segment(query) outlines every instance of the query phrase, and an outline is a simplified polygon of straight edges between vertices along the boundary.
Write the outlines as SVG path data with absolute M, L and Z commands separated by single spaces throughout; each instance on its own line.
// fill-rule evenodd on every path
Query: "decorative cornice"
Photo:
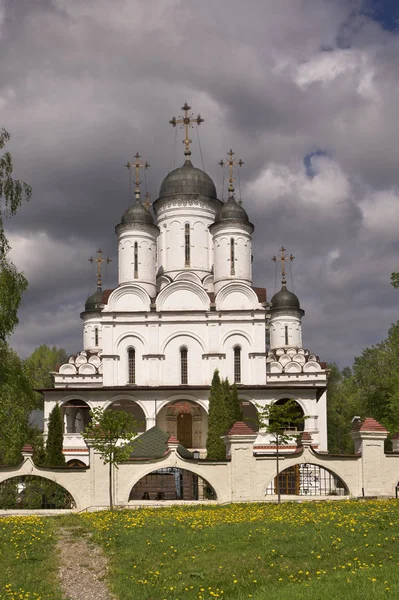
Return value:
M 140 231 L 144 231 L 153 235 L 159 236 L 160 230 L 158 226 L 154 224 L 141 222 L 130 222 L 132 223 L 121 224 L 123 223 L 118 224 L 115 228 L 116 235 L 133 230 Z
M 145 360 L 151 359 L 155 359 L 164 360 L 165 358 L 165 354 L 146 354 L 141 357 Z
M 219 358 L 224 359 L 226 358 L 226 354 L 224 353 L 220 353 L 214 352 L 216 353 L 208 353 L 202 354 L 202 358 L 204 359 L 215 358 Z

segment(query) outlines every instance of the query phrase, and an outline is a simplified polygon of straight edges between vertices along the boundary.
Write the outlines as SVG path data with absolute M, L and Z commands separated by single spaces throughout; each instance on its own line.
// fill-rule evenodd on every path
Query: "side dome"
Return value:
M 171 171 L 164 179 L 161 185 L 159 193 L 159 198 L 164 198 L 168 196 L 175 195 L 195 194 L 211 198 L 217 198 L 216 188 L 214 183 L 207 173 L 193 166 L 190 160 L 186 160 L 183 166 Z
M 151 214 L 142 204 L 139 199 L 135 199 L 137 200 L 126 210 L 121 219 L 121 224 L 137 223 L 141 223 L 154 224 L 153 218 Z
M 97 312 L 102 310 L 104 306 L 104 304 L 102 301 L 102 297 L 103 293 L 101 289 L 102 288 L 97 288 L 96 292 L 91 296 L 88 298 L 85 304 L 85 311 L 97 311 Z
M 226 220 L 240 220 L 249 223 L 248 215 L 243 207 L 238 203 L 236 201 L 233 196 L 230 196 L 225 204 L 221 208 L 216 216 L 215 223 Z
M 285 284 L 283 284 L 281 290 L 274 295 L 271 300 L 271 311 L 291 310 L 302 311 L 298 297 L 292 292 L 287 289 Z

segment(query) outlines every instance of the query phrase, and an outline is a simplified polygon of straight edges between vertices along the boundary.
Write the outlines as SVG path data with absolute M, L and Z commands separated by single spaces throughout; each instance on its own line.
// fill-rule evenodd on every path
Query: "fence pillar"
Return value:
M 255 485 L 255 461 L 253 455 L 253 446 L 258 435 L 243 422 L 236 422 L 230 430 L 225 438 L 227 456 L 231 459 L 231 495 L 232 501 L 252 501 L 254 497 Z
M 361 465 L 362 496 L 381 496 L 384 492 L 384 463 L 385 461 L 384 442 L 389 432 L 377 420 L 370 418 L 366 418 L 357 422 L 352 429 L 351 435 L 355 444 L 355 452 L 361 454 Z

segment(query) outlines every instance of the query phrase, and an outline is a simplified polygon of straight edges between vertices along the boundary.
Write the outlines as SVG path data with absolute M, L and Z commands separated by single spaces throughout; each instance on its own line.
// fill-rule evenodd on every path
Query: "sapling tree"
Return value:
M 283 403 L 275 403 L 264 406 L 257 406 L 258 410 L 258 417 L 259 425 L 262 430 L 270 435 L 276 447 L 276 483 L 278 502 L 281 503 L 281 497 L 279 475 L 280 477 L 279 462 L 279 453 L 281 446 L 301 435 L 299 429 L 306 418 L 298 408 L 297 404 L 292 398 Z
M 109 464 L 109 500 L 110 508 L 112 511 L 114 506 L 113 491 L 113 467 L 118 468 L 118 463 L 128 459 L 133 449 L 129 444 L 137 435 L 138 424 L 131 414 L 126 412 L 109 409 L 105 410 L 101 407 L 97 407 L 90 411 L 91 421 L 82 434 L 85 441 L 88 445 L 93 447 L 99 453 L 104 464 Z

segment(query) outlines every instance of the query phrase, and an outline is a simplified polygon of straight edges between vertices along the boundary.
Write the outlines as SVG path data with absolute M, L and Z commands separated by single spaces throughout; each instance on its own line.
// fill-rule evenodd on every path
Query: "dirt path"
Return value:
M 60 555 L 60 561 L 59 576 L 61 588 L 67 600 L 114 600 L 107 587 L 106 580 L 108 568 L 107 561 L 102 552 L 101 548 L 90 540 L 91 535 L 72 528 L 62 528 L 58 529 L 59 538 L 57 544 L 57 549 Z

